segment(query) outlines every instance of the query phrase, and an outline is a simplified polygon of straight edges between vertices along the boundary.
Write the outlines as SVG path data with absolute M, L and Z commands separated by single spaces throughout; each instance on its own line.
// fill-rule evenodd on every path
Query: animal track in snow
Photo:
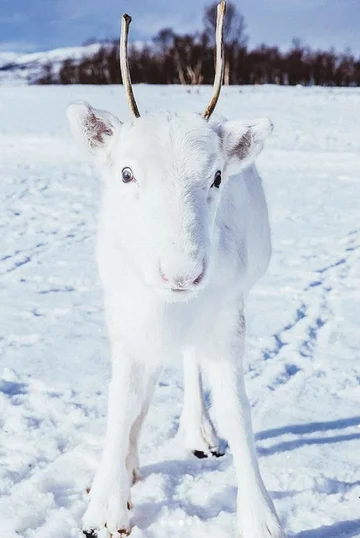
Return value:
M 357 243 L 360 233 L 359 229 L 349 232 L 341 243 L 345 243 L 336 260 L 327 265 L 314 271 L 315 277 L 303 290 L 301 297 L 301 302 L 296 309 L 293 319 L 272 335 L 273 343 L 262 351 L 263 360 L 249 366 L 250 377 L 261 375 L 266 371 L 266 362 L 276 360 L 278 372 L 274 379 L 273 375 L 268 381 L 267 387 L 272 391 L 292 380 L 295 375 L 311 366 L 320 343 L 325 345 L 328 333 L 325 329 L 332 316 L 332 310 L 329 302 L 332 293 L 347 276 L 351 259 L 359 247 Z

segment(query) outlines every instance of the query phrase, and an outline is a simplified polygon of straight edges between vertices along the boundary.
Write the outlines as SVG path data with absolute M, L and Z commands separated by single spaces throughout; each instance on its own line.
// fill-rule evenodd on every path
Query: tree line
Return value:
M 339 86 L 360 86 L 360 58 L 356 58 L 349 50 L 339 54 L 332 49 L 328 51 L 312 50 L 295 38 L 289 51 L 283 53 L 279 48 L 263 44 L 252 50 L 248 50 L 245 19 L 233 3 L 229 2 L 227 8 L 224 31 L 225 65 L 224 84 L 261 84 Z M 129 64 L 133 83 L 164 84 L 212 84 L 214 73 L 214 54 L 216 19 L 216 3 L 204 9 L 204 27 L 202 31 L 190 34 L 179 35 L 170 28 L 164 28 L 148 43 L 141 46 L 129 46 Z M 45 65 L 36 83 L 41 84 L 117 84 L 121 82 L 119 66 L 119 47 L 118 40 L 110 40 L 100 46 L 98 52 L 79 61 L 65 59 L 56 74 L 51 64 Z

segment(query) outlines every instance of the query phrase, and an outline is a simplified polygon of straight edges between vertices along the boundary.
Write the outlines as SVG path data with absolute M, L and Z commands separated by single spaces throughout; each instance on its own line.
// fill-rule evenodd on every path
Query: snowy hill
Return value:
M 7 64 L 14 62 L 20 55 L 18 54 L 20 53 L 10 52 L 4 52 L 0 51 L 0 68 Z
M 217 112 L 230 118 L 271 116 L 276 128 L 258 161 L 268 199 L 274 250 L 269 270 L 250 295 L 247 306 L 246 387 L 250 397 L 257 448 L 264 480 L 289 536 L 293 538 L 354 538 L 360 536 L 360 235 L 359 209 L 360 191 L 360 89 L 257 87 L 224 87 Z M 80 538 L 79 525 L 88 501 L 86 492 L 98 464 L 104 438 L 109 355 L 100 288 L 94 260 L 96 222 L 101 183 L 69 135 L 64 112 L 67 102 L 83 98 L 99 108 L 111 110 L 123 120 L 130 118 L 122 86 L 29 87 L 0 87 L 0 206 L 0 415 L 1 449 L 0 482 L 0 538 Z M 183 396 L 181 365 L 175 361 L 160 379 L 141 440 L 140 463 L 143 479 L 133 487 L 132 538 L 238 538 L 235 533 L 236 490 L 231 452 L 222 457 L 200 460 L 185 452 L 177 431 Z M 210 87 L 189 88 L 138 85 L 135 89 L 140 111 L 168 108 L 202 112 L 210 94 Z
M 27 84 L 33 82 L 40 74 L 44 65 L 51 63 L 54 72 L 56 73 L 65 59 L 71 59 L 75 61 L 91 55 L 97 52 L 101 46 L 100 42 L 93 44 L 75 47 L 68 47 L 60 48 L 48 51 L 25 54 L 19 54 L 8 52 L 0 53 L 0 84 Z

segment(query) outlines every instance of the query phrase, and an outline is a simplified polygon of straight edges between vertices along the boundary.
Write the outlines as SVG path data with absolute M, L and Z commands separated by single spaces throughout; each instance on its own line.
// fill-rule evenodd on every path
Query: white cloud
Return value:
M 0 40 L 0 52 L 10 52 L 19 53 L 30 52 L 36 49 L 37 48 L 35 43 L 33 42 L 21 41 L 7 41 L 1 42 Z

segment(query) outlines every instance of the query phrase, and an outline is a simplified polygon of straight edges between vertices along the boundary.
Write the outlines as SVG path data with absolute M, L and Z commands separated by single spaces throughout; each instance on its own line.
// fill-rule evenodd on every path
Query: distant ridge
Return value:
M 14 84 L 21 85 L 33 83 L 39 76 L 44 65 L 50 63 L 54 73 L 57 73 L 65 59 L 70 59 L 78 61 L 85 57 L 90 56 L 97 52 L 104 43 L 94 43 L 92 44 L 74 47 L 64 47 L 48 51 L 22 54 L 9 52 L 0 52 L 0 85 L 8 84 L 10 85 Z

